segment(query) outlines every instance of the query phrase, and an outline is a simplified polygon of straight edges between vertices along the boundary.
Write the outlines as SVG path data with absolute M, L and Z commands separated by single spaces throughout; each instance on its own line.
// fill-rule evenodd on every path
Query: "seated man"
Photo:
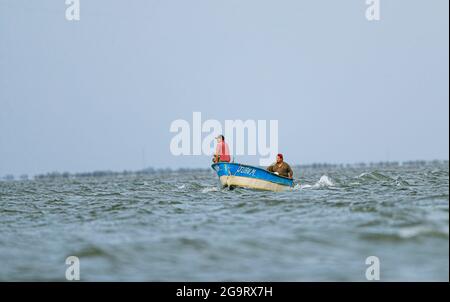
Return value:
M 216 151 L 214 155 L 213 161 L 214 163 L 221 162 L 230 162 L 230 156 L 228 144 L 225 141 L 224 135 L 220 135 L 216 137 L 217 141 Z
M 267 168 L 267 171 L 272 172 L 278 175 L 290 178 L 294 177 L 293 176 L 293 171 L 289 165 L 283 161 L 283 156 L 282 154 L 278 154 L 276 159 L 276 163 L 275 163 Z

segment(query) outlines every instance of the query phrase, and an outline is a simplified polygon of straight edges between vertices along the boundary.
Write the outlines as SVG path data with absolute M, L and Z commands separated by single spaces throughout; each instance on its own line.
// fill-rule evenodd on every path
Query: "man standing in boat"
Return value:
M 216 137 L 217 141 L 217 144 L 216 149 L 213 160 L 214 163 L 221 162 L 230 162 L 230 156 L 228 144 L 225 141 L 224 135 L 220 135 Z
M 276 163 L 275 163 L 267 168 L 267 171 L 277 174 L 284 177 L 293 178 L 293 171 L 289 165 L 283 160 L 283 156 L 282 154 L 278 154 L 276 159 Z

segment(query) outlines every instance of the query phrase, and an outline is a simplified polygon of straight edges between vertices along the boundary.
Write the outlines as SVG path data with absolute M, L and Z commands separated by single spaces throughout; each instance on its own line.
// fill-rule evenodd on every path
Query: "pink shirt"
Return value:
M 220 155 L 220 161 L 229 162 L 230 162 L 230 156 L 228 144 L 222 141 L 223 142 L 218 143 L 216 147 L 216 154 L 219 155 Z

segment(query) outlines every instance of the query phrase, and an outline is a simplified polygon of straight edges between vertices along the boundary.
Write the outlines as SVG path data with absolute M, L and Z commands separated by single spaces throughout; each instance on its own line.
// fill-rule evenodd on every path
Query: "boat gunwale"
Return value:
M 213 167 L 222 164 L 230 164 L 252 168 L 257 169 L 270 174 L 277 177 L 288 180 L 292 181 L 292 185 L 287 185 L 285 186 L 292 187 L 294 184 L 294 179 L 292 178 L 287 177 L 275 174 L 275 173 L 268 171 L 259 167 L 252 166 L 244 164 L 237 163 L 223 162 L 219 162 L 211 165 L 211 169 L 212 168 L 217 172 Z M 263 179 L 266 181 L 282 185 L 284 185 L 271 180 Z M 228 175 L 231 176 L 235 176 L 233 175 Z

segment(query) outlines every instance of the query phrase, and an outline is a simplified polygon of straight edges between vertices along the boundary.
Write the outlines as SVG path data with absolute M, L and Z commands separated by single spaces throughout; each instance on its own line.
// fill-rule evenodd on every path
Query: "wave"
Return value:
M 440 227 L 442 228 L 427 226 L 413 226 L 411 227 L 403 227 L 399 229 L 392 232 L 387 232 L 381 233 L 377 232 L 373 233 L 371 232 L 363 234 L 362 237 L 369 240 L 402 240 L 422 238 L 422 237 L 431 238 L 431 237 L 438 238 L 448 239 L 449 235 L 449 229 L 446 227 Z
M 385 181 L 393 181 L 393 179 L 388 176 L 385 175 L 375 171 L 373 172 L 365 172 L 360 174 L 357 178 L 359 179 L 366 180 Z
M 335 182 L 329 177 L 326 175 L 322 175 L 318 181 L 314 184 L 313 185 L 307 184 L 296 184 L 294 188 L 294 190 L 309 189 L 319 189 L 333 187 L 335 186 Z
M 432 236 L 448 238 L 449 234 L 449 229 L 447 228 L 434 228 L 422 226 L 418 226 L 416 227 L 409 227 L 400 229 L 397 233 L 398 236 L 405 239 L 418 237 L 419 236 Z
M 216 192 L 220 190 L 216 187 L 205 187 L 207 188 L 203 188 L 201 192 L 202 193 Z
M 393 178 L 383 174 L 376 171 L 372 172 L 364 172 L 355 178 L 359 180 L 366 183 L 375 182 L 379 182 L 391 184 L 397 186 L 404 186 L 402 187 L 410 186 L 410 184 L 400 176 Z
M 403 180 L 399 175 L 396 179 L 395 177 L 395 184 L 398 186 L 408 186 L 410 185 L 407 181 Z

